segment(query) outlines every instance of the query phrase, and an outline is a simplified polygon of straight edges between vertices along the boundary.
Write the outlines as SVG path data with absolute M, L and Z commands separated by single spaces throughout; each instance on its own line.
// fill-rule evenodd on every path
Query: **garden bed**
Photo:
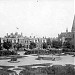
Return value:
M 64 66 L 60 65 L 54 65 L 51 67 L 42 67 L 34 68 L 28 67 L 30 68 L 25 68 L 25 70 L 23 70 L 18 74 L 21 75 L 75 75 L 75 70 L 73 65 L 67 64 L 69 65 Z

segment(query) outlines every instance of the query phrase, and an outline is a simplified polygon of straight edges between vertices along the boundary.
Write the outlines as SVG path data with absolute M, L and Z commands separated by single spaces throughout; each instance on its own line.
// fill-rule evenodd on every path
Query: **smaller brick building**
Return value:
M 71 42 L 71 46 L 75 49 L 75 15 L 74 17 L 73 23 L 72 27 L 71 32 L 70 31 L 69 33 L 67 28 L 66 32 L 64 32 L 58 35 L 58 40 L 61 40 L 62 42 L 69 41 Z
M 72 40 L 72 33 L 67 31 L 69 30 L 67 28 L 66 32 L 64 32 L 58 35 L 58 40 L 63 41 L 61 42 L 70 41 Z

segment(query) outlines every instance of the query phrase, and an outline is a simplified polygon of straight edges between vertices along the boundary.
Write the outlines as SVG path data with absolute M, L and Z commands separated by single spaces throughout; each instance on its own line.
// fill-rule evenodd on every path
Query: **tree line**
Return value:
M 45 49 L 47 49 L 49 45 L 51 48 L 63 48 L 61 47 L 65 48 L 69 48 L 70 49 L 74 47 L 71 46 L 71 42 L 69 41 L 65 41 L 67 42 L 62 43 L 62 41 L 55 40 L 51 41 L 49 37 L 47 40 L 47 42 L 43 42 L 42 44 L 42 48 Z M 8 41 L 3 42 L 3 46 L 0 39 L 0 49 L 1 51 L 3 47 L 4 48 L 8 50 L 11 48 L 12 48 L 12 44 L 11 42 L 7 40 Z M 18 51 L 20 47 L 21 49 L 23 47 L 21 43 L 19 43 L 21 44 L 17 43 L 13 46 L 15 49 L 16 47 Z M 30 42 L 29 48 L 32 49 L 37 47 L 36 43 L 32 42 Z

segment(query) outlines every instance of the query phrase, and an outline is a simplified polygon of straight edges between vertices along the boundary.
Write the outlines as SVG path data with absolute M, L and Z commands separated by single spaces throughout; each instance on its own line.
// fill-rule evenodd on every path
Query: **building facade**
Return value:
M 17 32 L 14 34 L 12 33 L 8 35 L 8 32 L 7 35 L 3 38 L 1 40 L 3 44 L 4 41 L 8 41 L 7 40 L 11 42 L 12 44 L 12 48 L 15 44 L 16 46 L 16 43 L 20 44 L 25 47 L 28 48 L 30 44 L 30 42 L 28 41 L 30 41 L 28 37 L 23 37 L 22 33 L 20 34 L 17 33 Z
M 67 31 L 69 30 L 67 29 L 66 28 L 66 32 L 64 32 L 58 35 L 58 40 L 62 41 L 63 44 L 65 41 L 71 41 L 72 39 L 72 33 Z
M 75 15 L 74 17 L 73 23 L 72 27 L 71 32 L 70 31 L 69 33 L 67 28 L 66 32 L 64 32 L 58 35 L 58 40 L 60 40 L 64 43 L 66 41 L 70 41 L 71 43 L 72 48 L 74 48 L 75 50 Z
M 33 36 L 35 37 L 31 37 L 30 40 L 30 42 L 34 42 L 36 44 L 36 48 L 43 48 L 43 43 L 45 42 L 46 44 L 47 40 L 46 37 L 40 38 Z
M 13 46 L 17 44 L 15 43 L 18 43 L 22 45 L 23 47 L 28 48 L 29 48 L 31 42 L 32 42 L 36 43 L 36 47 L 43 48 L 43 46 L 42 46 L 44 42 L 46 43 L 47 42 L 46 37 L 40 38 L 34 37 L 36 36 L 32 37 L 31 36 L 29 37 L 25 36 L 25 37 L 21 34 L 23 33 L 19 34 L 16 32 L 15 34 L 11 33 L 11 34 L 6 33 L 8 34 L 3 38 L 1 38 L 1 43 L 2 43 L 8 40 L 9 41 L 12 43 L 12 48 L 15 47 Z

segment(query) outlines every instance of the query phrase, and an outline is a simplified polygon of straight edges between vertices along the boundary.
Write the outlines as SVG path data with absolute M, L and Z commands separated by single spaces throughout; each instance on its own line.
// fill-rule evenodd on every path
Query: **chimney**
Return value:
M 66 28 L 66 33 L 68 33 L 68 28 Z
M 35 39 L 35 36 L 34 37 Z
M 23 33 L 21 31 L 21 36 L 23 36 Z
M 7 36 L 8 38 L 8 34 L 7 32 Z
M 31 39 L 31 36 L 30 37 Z

